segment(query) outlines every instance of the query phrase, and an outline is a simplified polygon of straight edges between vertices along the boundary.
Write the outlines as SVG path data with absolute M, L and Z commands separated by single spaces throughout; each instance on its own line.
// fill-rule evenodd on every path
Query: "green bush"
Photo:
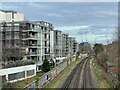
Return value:
M 46 72 L 50 71 L 51 65 L 50 67 L 50 62 L 48 60 L 44 60 L 42 66 L 42 71 L 45 72 Z
M 15 85 L 12 83 L 6 83 L 5 85 L 4 83 L 1 90 L 15 90 Z

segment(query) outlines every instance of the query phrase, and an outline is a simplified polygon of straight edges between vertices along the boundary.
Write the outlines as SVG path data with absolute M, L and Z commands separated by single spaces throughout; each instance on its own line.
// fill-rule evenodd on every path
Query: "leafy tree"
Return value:
M 79 50 L 76 54 L 76 60 L 78 60 L 80 54 Z
M 15 60 L 13 61 L 20 60 L 21 60 L 22 56 L 22 53 L 19 48 L 10 47 L 12 48 L 10 48 L 6 47 L 2 49 L 3 56 L 2 57 L 4 61 Z
M 50 71 L 51 65 L 50 67 L 50 62 L 48 60 L 44 60 L 43 64 L 42 65 L 42 70 L 43 72 L 47 72 Z
M 104 50 L 104 49 L 102 44 L 95 44 L 93 48 L 95 53 L 95 56 L 98 56 L 96 55 Z

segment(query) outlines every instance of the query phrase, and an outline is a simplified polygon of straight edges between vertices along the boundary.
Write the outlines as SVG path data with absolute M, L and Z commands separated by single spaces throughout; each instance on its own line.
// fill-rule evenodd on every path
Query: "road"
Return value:
M 86 58 L 77 64 L 70 74 L 67 78 L 63 84 L 61 88 L 64 90 L 68 90 L 70 88 L 84 88 L 82 89 L 87 88 L 92 88 L 90 89 L 95 88 L 96 88 L 96 83 L 93 81 L 95 81 L 92 75 L 93 75 L 91 72 L 90 63 L 91 57 L 88 57 Z

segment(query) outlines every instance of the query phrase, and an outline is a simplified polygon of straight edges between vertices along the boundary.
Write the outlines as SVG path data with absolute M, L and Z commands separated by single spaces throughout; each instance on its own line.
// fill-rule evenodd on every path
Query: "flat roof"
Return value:
M 0 11 L 7 13 L 12 12 L 17 13 L 17 11 L 11 10 L 4 10 L 0 9 Z

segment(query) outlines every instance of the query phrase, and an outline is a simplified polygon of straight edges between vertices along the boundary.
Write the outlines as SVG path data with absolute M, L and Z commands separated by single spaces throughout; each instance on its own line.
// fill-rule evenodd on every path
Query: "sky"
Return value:
M 47 21 L 53 24 L 54 28 L 62 31 L 69 34 L 71 36 L 76 37 L 78 42 L 87 41 L 91 42 L 92 43 L 96 41 L 97 42 L 106 43 L 106 40 L 109 40 L 111 43 L 112 37 L 113 39 L 113 34 L 116 30 L 118 18 L 118 3 L 116 2 L 3 2 L 1 3 L 0 4 L 0 9 L 7 10 L 14 10 L 22 13 L 25 14 L 26 19 L 32 21 Z M 81 37 L 82 34 L 82 39 Z

